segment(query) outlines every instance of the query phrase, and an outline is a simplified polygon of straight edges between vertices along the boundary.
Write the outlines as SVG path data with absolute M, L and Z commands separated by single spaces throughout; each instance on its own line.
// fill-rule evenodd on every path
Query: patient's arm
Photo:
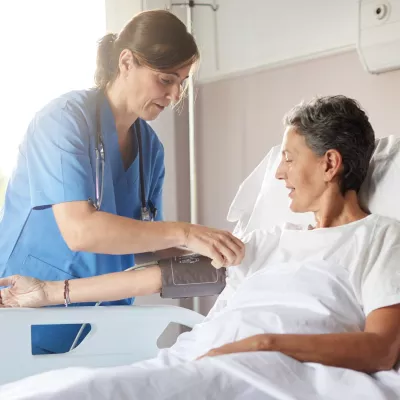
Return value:
M 151 252 L 135 254 L 135 264 L 138 265 L 145 263 L 152 262 L 156 262 L 162 259 L 164 259 L 186 255 L 194 253 L 192 251 L 186 248 L 180 247 L 172 247 L 174 248 L 169 248 L 161 250 L 155 252 Z
M 150 266 L 147 269 L 112 273 L 88 278 L 74 279 L 69 281 L 69 289 L 70 299 L 72 303 L 107 301 L 111 301 L 138 296 L 147 295 L 160 292 L 162 284 L 160 267 L 156 266 Z M 33 278 L 15 275 L 7 278 L 0 278 L 0 286 L 8 286 L 8 288 L 0 290 L 0 307 L 39 307 L 51 305 L 64 304 L 64 281 L 43 281 Z
M 372 311 L 367 317 L 364 332 L 312 335 L 304 334 L 265 334 L 253 336 L 212 350 L 205 356 L 213 356 L 231 353 L 255 351 L 278 351 L 303 362 L 313 362 L 333 366 L 352 369 L 368 373 L 392 369 L 399 358 L 400 344 L 400 304 Z

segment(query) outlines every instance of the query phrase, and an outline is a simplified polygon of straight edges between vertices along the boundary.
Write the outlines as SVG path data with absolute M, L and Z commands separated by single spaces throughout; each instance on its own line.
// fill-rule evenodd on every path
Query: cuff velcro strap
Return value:
M 225 287 L 226 272 L 225 268 L 216 269 L 211 264 L 211 259 L 200 255 L 194 254 L 160 260 L 158 263 L 161 270 L 162 282 L 161 297 L 166 298 L 184 298 L 210 296 L 220 294 Z

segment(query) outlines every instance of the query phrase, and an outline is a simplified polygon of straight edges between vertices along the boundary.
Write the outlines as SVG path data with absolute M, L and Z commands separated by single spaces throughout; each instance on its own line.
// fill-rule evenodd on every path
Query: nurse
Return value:
M 52 101 L 35 115 L 20 146 L 18 161 L 7 188 L 3 213 L 0 213 L 0 277 L 18 274 L 51 281 L 87 277 L 125 270 L 135 264 L 134 254 L 150 252 L 182 246 L 211 258 L 215 266 L 239 264 L 244 256 L 244 244 L 227 232 L 181 222 L 162 222 L 162 192 L 164 177 L 164 149 L 157 136 L 147 122 L 155 119 L 165 108 L 178 102 L 184 90 L 184 84 L 199 56 L 197 45 L 180 20 L 168 11 L 158 10 L 140 13 L 127 24 L 118 35 L 108 34 L 99 42 L 95 78 L 96 88 L 70 92 Z M 58 353 L 68 351 L 79 329 L 79 325 L 38 327 L 32 331 L 33 354 Z M 132 304 L 132 298 L 104 304 Z M 142 221 L 152 216 L 155 222 Z

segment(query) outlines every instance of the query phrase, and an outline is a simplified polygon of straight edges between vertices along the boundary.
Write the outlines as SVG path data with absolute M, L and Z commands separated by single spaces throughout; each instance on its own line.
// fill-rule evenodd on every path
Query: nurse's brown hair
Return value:
M 123 28 L 119 34 L 106 34 L 99 42 L 97 56 L 97 66 L 95 74 L 95 86 L 104 90 L 108 84 L 113 82 L 119 73 L 118 63 L 121 52 L 125 49 L 131 50 L 138 65 L 145 66 L 158 71 L 166 71 L 191 65 L 197 62 L 200 56 L 198 48 L 192 35 L 188 33 L 185 24 L 173 14 L 164 10 L 150 10 L 138 14 Z

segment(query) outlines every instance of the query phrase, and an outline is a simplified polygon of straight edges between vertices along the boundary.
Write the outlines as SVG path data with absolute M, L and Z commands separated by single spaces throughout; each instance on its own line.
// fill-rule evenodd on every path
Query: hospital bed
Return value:
M 44 371 L 72 366 L 101 367 L 123 365 L 154 357 L 158 349 L 156 344 L 158 338 L 171 321 L 191 327 L 202 321 L 204 317 L 190 310 L 172 306 L 118 306 L 116 307 L 92 307 L 33 309 L 0 309 L 0 329 L 1 361 L 0 385 Z M 242 237 L 254 229 L 267 228 L 285 221 L 300 223 L 312 222 L 312 216 L 305 214 L 294 214 L 286 207 L 281 206 L 287 202 L 287 192 L 282 184 L 273 177 L 280 158 L 280 149 L 277 145 L 267 155 L 257 167 L 241 185 L 228 213 L 228 220 L 236 222 L 235 235 Z M 400 176 L 400 138 L 391 136 L 378 140 L 367 177 L 360 192 L 361 203 L 372 212 L 400 220 L 400 191 L 398 183 Z M 31 356 L 31 325 L 56 324 L 90 323 L 92 328 L 88 336 L 77 348 L 66 354 Z
M 1 359 L 0 385 L 10 382 L 38 373 L 55 369 L 75 366 L 94 367 L 109 367 L 129 364 L 156 356 L 158 351 L 157 340 L 171 322 L 183 325 L 190 328 L 203 320 L 204 316 L 186 308 L 174 306 L 142 306 L 79 307 L 35 309 L 0 309 L 0 333 Z M 91 331 L 81 344 L 70 352 L 64 354 L 44 355 L 31 355 L 31 325 L 56 324 L 91 324 Z

